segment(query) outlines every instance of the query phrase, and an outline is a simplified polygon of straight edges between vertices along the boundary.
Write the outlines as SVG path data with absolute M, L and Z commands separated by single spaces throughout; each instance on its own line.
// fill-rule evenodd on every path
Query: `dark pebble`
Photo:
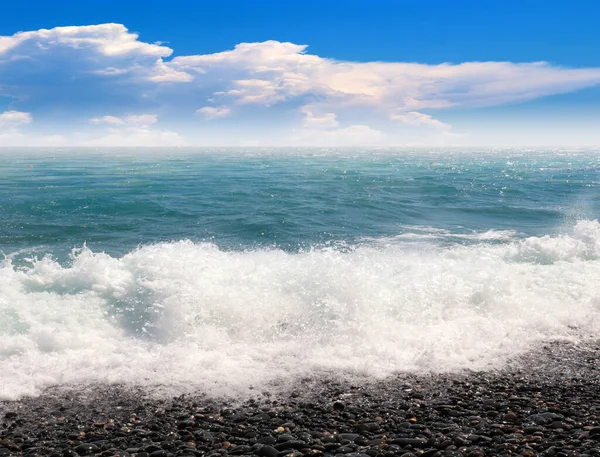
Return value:
M 258 441 L 260 443 L 269 445 L 274 444 L 277 442 L 277 439 L 274 437 L 270 435 L 266 435 L 268 436 L 261 437 Z
M 284 442 L 294 440 L 295 438 L 293 435 L 284 433 L 277 437 L 277 442 Z
M 352 442 L 354 442 L 355 439 L 358 438 L 359 435 L 350 433 L 342 433 L 338 435 L 340 439 L 345 440 Z
M 289 449 L 301 449 L 306 447 L 306 443 L 304 441 L 296 440 L 288 440 L 283 442 L 279 443 L 274 446 L 278 451 L 281 451 Z
M 263 446 L 259 449 L 255 451 L 255 454 L 261 457 L 277 457 L 279 453 L 279 451 L 273 447 L 268 445 L 264 445 L 266 446 Z
M 94 444 L 88 443 L 84 443 L 86 444 L 81 444 L 74 448 L 74 450 L 77 454 L 82 456 L 95 454 L 100 452 L 100 448 Z
M 337 401 L 333 403 L 333 406 L 334 410 L 341 411 L 342 411 L 346 408 L 345 407 L 344 403 L 340 402 L 341 401 Z
M 390 441 L 391 444 L 396 444 L 400 446 L 410 446 L 420 448 L 425 447 L 427 444 L 427 440 L 419 438 L 395 438 Z

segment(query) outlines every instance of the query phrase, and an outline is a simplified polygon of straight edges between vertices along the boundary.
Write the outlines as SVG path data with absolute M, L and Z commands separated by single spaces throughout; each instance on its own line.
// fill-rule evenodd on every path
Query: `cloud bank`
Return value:
M 395 62 L 360 62 L 342 61 L 310 54 L 307 45 L 275 41 L 237 44 L 233 49 L 211 54 L 171 57 L 174 51 L 163 44 L 145 42 L 121 24 L 74 26 L 15 33 L 11 36 L 0 36 L 0 96 L 10 101 L 0 118 L 0 144 L 36 144 L 51 136 L 65 144 L 90 145 L 153 145 L 218 144 L 361 145 L 397 145 L 417 142 L 450 144 L 464 140 L 469 132 L 458 132 L 444 119 L 449 113 L 530 101 L 547 96 L 572 92 L 600 84 L 600 68 L 566 68 L 545 63 L 477 62 L 430 64 Z

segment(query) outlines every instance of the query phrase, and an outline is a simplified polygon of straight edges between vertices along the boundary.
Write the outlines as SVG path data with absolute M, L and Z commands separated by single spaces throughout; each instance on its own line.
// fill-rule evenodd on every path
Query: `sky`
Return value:
M 371 146 L 600 147 L 600 28 L 596 26 L 600 11 L 599 1 L 484 0 L 296 1 L 276 0 L 162 1 L 25 0 L 4 5 L 0 19 L 0 146 L 265 146 Z

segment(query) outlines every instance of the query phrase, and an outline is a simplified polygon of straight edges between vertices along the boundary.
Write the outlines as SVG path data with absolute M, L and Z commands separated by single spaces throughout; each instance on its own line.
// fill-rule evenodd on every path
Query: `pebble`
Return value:
M 95 454 L 100 452 L 100 448 L 94 444 L 88 443 L 83 443 L 85 444 L 81 444 L 74 448 L 74 450 L 77 454 L 82 456 L 91 455 Z
M 342 411 L 346 408 L 345 407 L 344 403 L 340 402 L 341 401 L 337 401 L 333 403 L 333 409 L 338 411 Z
M 265 445 L 255 451 L 255 454 L 261 457 L 277 457 L 279 453 L 279 451 L 273 447 L 269 445 Z

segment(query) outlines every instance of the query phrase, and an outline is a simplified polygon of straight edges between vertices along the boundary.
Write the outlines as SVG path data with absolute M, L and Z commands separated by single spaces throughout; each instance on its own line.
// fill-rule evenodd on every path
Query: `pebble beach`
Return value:
M 483 372 L 466 371 L 449 375 L 399 375 L 380 381 L 335 378 L 301 379 L 276 392 L 266 390 L 248 398 L 212 398 L 201 393 L 173 398 L 159 398 L 141 389 L 116 385 L 74 386 L 49 388 L 38 397 L 0 403 L 0 456 L 42 456 L 63 457 L 90 456 L 153 457 L 192 456 L 327 457 L 338 455 L 353 457 L 413 457 L 518 455 L 571 456 L 600 455 L 600 377 L 597 370 L 600 347 L 594 344 L 579 346 L 563 343 L 549 343 L 509 364 L 502 370 Z

